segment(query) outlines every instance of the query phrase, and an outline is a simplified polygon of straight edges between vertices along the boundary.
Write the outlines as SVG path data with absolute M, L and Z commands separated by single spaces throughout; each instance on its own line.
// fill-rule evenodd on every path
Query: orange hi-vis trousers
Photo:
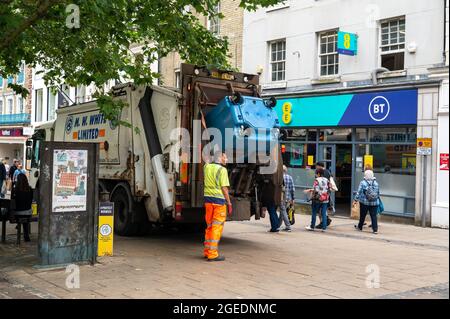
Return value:
M 227 206 L 210 203 L 205 203 L 205 207 L 206 211 L 205 218 L 207 226 L 205 233 L 204 250 L 204 254 L 208 259 L 212 259 L 218 257 L 218 247 L 219 243 L 223 230 L 224 224 L 226 220 L 227 212 Z

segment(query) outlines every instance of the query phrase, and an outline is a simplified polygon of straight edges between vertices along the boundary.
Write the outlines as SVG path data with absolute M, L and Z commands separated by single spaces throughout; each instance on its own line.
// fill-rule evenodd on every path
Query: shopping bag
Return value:
M 6 181 L 6 185 L 7 191 L 11 191 L 12 187 L 12 180 L 8 178 Z
M 351 210 L 351 214 L 350 218 L 359 220 L 360 212 L 360 203 L 358 201 L 354 201 L 352 204 Z
M 330 190 L 334 192 L 337 192 L 338 190 L 338 188 L 333 177 L 330 177 Z
M 381 202 L 381 198 L 379 198 L 379 204 L 377 208 L 377 214 L 380 214 L 384 212 L 384 205 L 382 201 Z
M 290 225 L 294 225 L 295 223 L 295 209 L 294 205 L 290 204 L 292 205 L 289 205 L 288 210 L 288 217 L 290 224 Z

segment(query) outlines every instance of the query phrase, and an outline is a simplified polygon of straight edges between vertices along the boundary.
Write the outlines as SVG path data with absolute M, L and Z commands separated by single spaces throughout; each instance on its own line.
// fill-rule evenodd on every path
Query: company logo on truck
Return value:
M 63 140 L 67 142 L 85 142 L 98 143 L 100 152 L 100 163 L 107 164 L 120 164 L 118 144 L 120 127 L 112 121 L 107 120 L 103 114 L 98 110 L 93 110 L 85 112 L 68 114 L 65 122 Z
M 105 136 L 105 128 L 102 127 L 108 122 L 103 114 L 99 113 L 95 113 L 97 114 L 87 115 L 85 114 L 77 116 L 70 115 L 67 119 L 65 128 L 66 134 L 72 134 L 72 139 L 81 141 L 84 140 L 95 140 L 99 138 Z M 110 125 L 111 130 L 117 127 L 114 125 Z

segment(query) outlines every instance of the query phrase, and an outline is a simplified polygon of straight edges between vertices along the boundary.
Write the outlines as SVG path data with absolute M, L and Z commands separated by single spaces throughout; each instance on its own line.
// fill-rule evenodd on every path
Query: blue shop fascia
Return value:
M 284 161 L 294 179 L 296 187 L 296 202 L 309 205 L 304 190 L 311 187 L 314 179 L 315 164 L 320 161 L 330 170 L 335 178 L 339 191 L 333 194 L 336 213 L 346 216 L 350 215 L 352 199 L 363 177 L 363 170 L 366 165 L 372 166 L 381 189 L 381 195 L 385 208 L 385 214 L 410 219 L 415 219 L 417 204 L 418 160 L 416 147 L 418 132 L 418 123 L 424 115 L 422 109 L 435 107 L 427 104 L 430 99 L 425 96 L 439 90 L 439 81 L 427 80 L 409 81 L 371 85 L 361 85 L 325 88 L 321 85 L 309 88 L 263 89 L 263 97 L 275 97 L 277 101 L 276 108 L 281 127 L 281 147 Z

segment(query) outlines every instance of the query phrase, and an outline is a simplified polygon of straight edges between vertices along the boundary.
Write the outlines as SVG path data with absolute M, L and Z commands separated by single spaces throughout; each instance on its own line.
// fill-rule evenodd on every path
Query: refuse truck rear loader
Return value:
M 123 101 L 125 105 L 119 118 L 130 125 L 117 125 L 117 121 L 106 120 L 95 101 L 59 108 L 55 121 L 44 124 L 36 128 L 27 156 L 31 161 L 30 183 L 33 188 L 39 187 L 39 149 L 42 141 L 91 142 L 100 144 L 99 192 L 108 192 L 111 200 L 114 204 L 114 226 L 116 234 L 128 236 L 137 235 L 146 231 L 151 223 L 167 224 L 180 223 L 187 225 L 204 225 L 203 192 L 203 167 L 213 153 L 221 150 L 227 153 L 230 162 L 227 166 L 230 182 L 230 193 L 233 206 L 233 213 L 229 220 L 239 221 L 248 220 L 253 216 L 258 220 L 262 201 L 258 194 L 261 184 L 272 180 L 277 187 L 281 187 L 282 181 L 281 159 L 278 142 L 279 122 L 274 108 L 276 100 L 263 100 L 258 94 L 258 75 L 208 69 L 187 64 L 181 64 L 181 89 L 174 89 L 158 86 L 137 86 L 131 83 L 116 85 L 111 92 L 114 99 Z

